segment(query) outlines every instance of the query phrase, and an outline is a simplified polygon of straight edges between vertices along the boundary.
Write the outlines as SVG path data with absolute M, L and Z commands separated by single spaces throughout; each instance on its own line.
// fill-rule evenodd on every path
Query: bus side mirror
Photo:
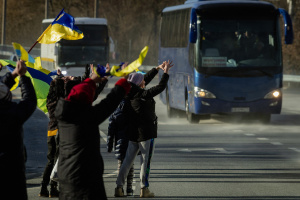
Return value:
M 281 8 L 278 8 L 279 13 L 283 16 L 285 29 L 284 33 L 285 35 L 285 44 L 292 44 L 293 42 L 293 28 L 291 18 L 287 11 Z
M 196 11 L 193 7 L 191 10 L 190 20 L 189 33 L 189 39 L 190 43 L 196 43 L 197 37 L 197 16 Z

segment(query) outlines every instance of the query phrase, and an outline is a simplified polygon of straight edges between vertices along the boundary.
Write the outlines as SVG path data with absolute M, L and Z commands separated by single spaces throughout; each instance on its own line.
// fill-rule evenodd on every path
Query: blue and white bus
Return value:
M 170 77 L 166 91 L 160 95 L 161 100 L 166 104 L 169 117 L 171 117 L 179 110 L 186 111 L 187 119 L 192 123 L 198 123 L 201 118 L 208 118 L 211 114 L 228 113 L 240 113 L 254 116 L 266 123 L 270 121 L 271 114 L 280 114 L 282 104 L 282 89 L 283 69 L 281 39 L 280 18 L 282 14 L 285 28 L 285 44 L 291 44 L 293 40 L 293 33 L 291 20 L 289 14 L 283 9 L 277 9 L 272 3 L 254 0 L 188 0 L 182 5 L 165 8 L 162 13 L 159 47 L 159 62 L 170 59 L 176 65 L 169 71 Z

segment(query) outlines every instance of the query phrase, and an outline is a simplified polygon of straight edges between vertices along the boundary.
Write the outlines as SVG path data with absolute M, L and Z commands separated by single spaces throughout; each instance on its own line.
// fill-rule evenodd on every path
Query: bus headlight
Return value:
M 216 96 L 212 93 L 206 90 L 196 87 L 194 87 L 194 95 L 195 97 L 208 98 L 216 98 Z
M 266 95 L 265 95 L 264 99 L 276 99 L 280 97 L 281 97 L 281 90 L 274 90 L 270 92 Z

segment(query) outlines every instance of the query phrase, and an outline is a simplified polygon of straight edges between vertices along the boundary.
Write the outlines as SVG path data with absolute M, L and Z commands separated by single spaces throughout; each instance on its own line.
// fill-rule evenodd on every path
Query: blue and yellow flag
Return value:
M 40 43 L 45 44 L 50 44 L 55 43 L 62 39 L 69 40 L 75 40 L 82 39 L 84 36 L 82 32 L 75 26 L 75 18 L 70 15 L 64 12 L 64 8 L 59 14 L 55 19 L 47 28 L 38 39 L 37 41 Z
M 25 61 L 26 66 L 39 70 L 43 71 L 44 73 L 48 74 L 51 72 L 47 70 L 42 68 L 41 65 L 41 61 L 40 57 L 34 58 L 28 53 L 27 52 L 20 44 L 16 43 L 12 43 L 13 46 L 15 50 L 15 52 L 19 59 Z
M 140 53 L 139 58 L 131 63 L 125 68 L 121 70 L 119 70 L 121 66 L 112 66 L 111 71 L 110 69 L 110 74 L 114 76 L 121 77 L 123 77 L 127 75 L 136 70 L 137 72 L 138 70 L 138 69 L 142 64 L 147 54 L 148 50 L 148 46 L 145 46 Z
M 48 111 L 46 105 L 47 97 L 52 79 L 50 76 L 40 71 L 30 67 L 27 67 L 27 71 L 25 75 L 27 76 L 31 79 L 37 98 L 37 106 L 45 113 L 49 112 Z M 0 60 L 0 62 L 4 67 L 5 65 L 10 72 L 11 72 L 15 69 L 16 63 L 16 62 L 8 60 Z M 16 89 L 19 84 L 19 77 L 15 78 L 16 84 L 10 89 L 12 90 Z

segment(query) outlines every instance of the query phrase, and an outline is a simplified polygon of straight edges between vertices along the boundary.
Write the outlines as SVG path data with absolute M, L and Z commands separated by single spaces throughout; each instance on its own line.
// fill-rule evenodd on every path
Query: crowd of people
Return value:
M 47 98 L 47 107 L 49 115 L 47 138 L 48 151 L 47 156 L 48 161 L 43 174 L 39 196 L 46 197 L 57 197 L 61 200 L 82 200 L 107 199 L 103 180 L 104 164 L 100 150 L 100 142 L 99 125 L 109 117 L 108 138 L 107 148 L 109 153 L 115 150 L 115 154 L 118 161 L 118 177 L 116 181 L 115 197 L 125 197 L 123 186 L 127 178 L 127 195 L 133 195 L 132 187 L 134 168 L 133 164 L 137 155 L 141 154 L 140 179 L 141 190 L 140 197 L 154 197 L 154 193 L 150 192 L 149 187 L 150 163 L 154 150 L 155 145 L 154 141 L 157 136 L 157 117 L 155 113 L 155 102 L 153 97 L 159 94 L 166 88 L 169 77 L 168 72 L 174 64 L 170 61 L 164 61 L 162 64 L 146 73 L 134 72 L 125 77 L 119 79 L 109 93 L 98 103 L 93 104 L 107 83 L 110 69 L 107 63 L 104 74 L 100 66 L 87 65 L 85 74 L 81 77 L 64 77 L 58 69 L 56 78 L 52 80 Z M 26 178 L 25 173 L 26 149 L 23 143 L 23 125 L 36 109 L 37 99 L 31 80 L 25 75 L 27 68 L 24 61 L 18 61 L 13 72 L 9 72 L 0 78 L 0 123 L 1 127 L 0 154 L 0 170 L 1 180 L 0 187 L 7 195 L 1 194 L 7 196 L 13 193 L 16 199 L 27 200 Z M 15 83 L 16 77 L 19 77 L 19 85 L 21 89 L 22 97 L 19 102 L 12 101 L 12 94 L 10 90 Z M 158 85 L 145 89 L 146 85 L 157 75 L 159 70 L 163 70 L 163 74 Z M 57 179 L 49 177 L 57 170 Z M 50 191 L 47 190 L 50 184 Z M 125 62 L 122 67 L 126 67 Z

